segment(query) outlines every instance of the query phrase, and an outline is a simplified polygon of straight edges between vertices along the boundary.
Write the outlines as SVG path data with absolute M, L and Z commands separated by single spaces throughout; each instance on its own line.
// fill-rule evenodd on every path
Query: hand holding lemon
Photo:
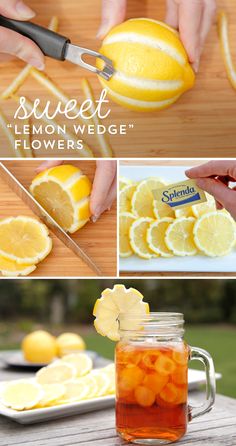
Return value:
M 188 54 L 189 60 L 193 65 L 196 72 L 198 70 L 199 62 L 203 46 L 215 16 L 216 2 L 215 0 L 167 0 L 166 3 L 167 7 L 166 18 L 166 23 L 179 30 L 182 42 Z M 103 39 L 111 28 L 125 20 L 126 12 L 127 0 L 102 0 L 102 20 L 100 28 L 98 32 L 98 37 Z
M 117 176 L 116 169 L 117 171 L 116 161 L 110 160 L 97 160 L 96 165 L 96 170 L 91 192 L 90 203 L 90 209 L 91 219 L 94 223 L 99 219 L 103 212 L 111 209 L 113 203 L 116 198 L 116 186 Z M 39 174 L 45 170 L 62 165 L 64 163 L 61 161 L 46 161 L 39 166 L 36 170 Z

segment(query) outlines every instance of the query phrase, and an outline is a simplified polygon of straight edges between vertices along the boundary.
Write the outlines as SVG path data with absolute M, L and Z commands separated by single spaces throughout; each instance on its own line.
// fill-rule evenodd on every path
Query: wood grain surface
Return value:
M 116 245 L 116 204 L 114 203 L 111 211 L 105 212 L 99 220 L 95 223 L 90 222 L 79 231 L 71 236 L 79 245 L 96 263 L 100 268 L 104 276 L 116 276 L 117 272 L 116 267 L 117 262 Z M 69 249 L 52 233 L 51 234 L 53 241 L 53 249 L 49 256 L 42 262 L 38 266 L 35 272 L 30 275 L 30 277 L 90 277 L 96 274 Z M 0 201 L 0 218 L 10 216 L 27 215 L 32 216 L 32 212 L 8 186 L 0 177 L 0 188 L 1 192 Z M 35 175 L 35 169 L 41 162 L 37 160 L 17 160 L 13 161 L 5 161 L 4 164 L 27 189 Z M 76 161 L 72 163 L 79 167 L 93 180 L 95 169 L 95 161 Z
M 227 78 L 221 55 L 216 23 L 212 28 L 204 49 L 200 68 L 194 89 L 188 92 L 172 107 L 164 111 L 153 113 L 142 113 L 132 112 L 110 103 L 111 112 L 110 116 L 106 121 L 106 125 L 113 124 L 134 124 L 134 128 L 129 130 L 126 136 L 115 135 L 110 138 L 116 157 L 215 157 L 219 156 L 230 157 L 236 156 L 236 93 L 232 88 Z M 89 48 L 98 49 L 100 44 L 96 37 L 100 19 L 100 0 L 29 0 L 29 4 L 38 13 L 35 22 L 47 26 L 52 15 L 58 15 L 60 25 L 59 32 L 71 38 L 72 42 Z M 82 101 L 83 97 L 80 84 L 81 78 L 85 76 L 90 80 L 95 91 L 95 97 L 99 97 L 101 89 L 98 79 L 90 73 L 69 63 L 64 63 L 51 60 L 47 60 L 46 71 L 67 94 Z M 164 20 L 166 0 L 128 0 L 127 18 L 144 16 Z M 236 57 L 236 15 L 235 0 L 217 0 L 218 8 L 226 11 L 229 17 L 230 29 L 230 37 L 233 56 Z M 0 72 L 0 94 L 25 65 L 18 60 L 13 62 L 1 65 Z M 30 77 L 18 93 L 28 96 L 32 100 L 38 97 L 44 101 L 50 99 L 52 95 Z M 77 157 L 77 152 L 68 150 L 37 150 L 36 157 Z M 15 101 L 10 100 L 6 102 L 0 100 L 0 107 L 4 108 L 10 123 L 16 109 Z M 0 134 L 0 157 L 10 156 L 9 146 L 1 129 Z M 87 139 L 99 157 L 98 147 L 94 136 Z
M 236 277 L 235 273 L 224 273 L 200 272 L 184 272 L 179 272 L 140 272 L 135 273 L 125 272 L 120 272 L 120 277 L 131 277 L 131 276 L 136 278 L 141 277 L 149 278 L 154 277 L 175 277 L 179 278 L 188 277 L 194 277 L 198 278 L 205 277 L 218 277 L 216 278 L 225 277 Z M 131 166 L 154 166 L 152 165 L 161 166 L 194 166 L 202 164 L 209 161 L 209 159 L 203 159 L 174 159 L 168 160 L 164 159 L 156 160 L 148 160 L 144 159 L 140 160 L 121 160 L 118 165 Z

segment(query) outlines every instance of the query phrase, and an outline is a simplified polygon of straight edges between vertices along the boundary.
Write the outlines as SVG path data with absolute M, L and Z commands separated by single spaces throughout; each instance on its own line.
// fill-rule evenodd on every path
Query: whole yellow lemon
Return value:
M 58 356 L 62 357 L 68 354 L 72 353 L 76 353 L 76 352 L 85 350 L 86 346 L 84 341 L 81 336 L 75 333 L 65 333 L 61 335 L 56 339 L 56 340 L 58 351 Z
M 57 348 L 56 339 L 51 334 L 46 331 L 39 330 L 31 333 L 26 336 L 25 337 L 22 342 L 22 349 L 24 356 L 26 360 L 32 363 L 48 363 L 52 361 L 57 355 Z
M 111 59 L 114 63 L 115 73 L 108 82 L 100 78 L 101 85 L 107 89 L 108 95 L 117 103 L 125 107 L 138 111 L 152 111 L 164 109 L 172 104 L 186 91 L 193 87 L 195 79 L 195 75 L 189 63 L 186 51 L 179 37 L 178 32 L 164 23 L 155 20 L 143 18 L 129 20 L 113 28 L 104 39 L 100 52 L 105 56 Z M 98 67 L 102 68 L 102 63 L 101 59 L 98 63 Z

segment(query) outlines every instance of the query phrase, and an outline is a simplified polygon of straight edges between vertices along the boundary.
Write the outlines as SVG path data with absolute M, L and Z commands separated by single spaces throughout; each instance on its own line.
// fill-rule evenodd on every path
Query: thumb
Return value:
M 34 170 L 38 173 L 39 173 L 47 169 L 58 166 L 63 164 L 63 161 L 46 161 L 42 163 Z
M 8 18 L 19 20 L 28 20 L 34 17 L 35 15 L 34 11 L 30 8 L 21 0 L 0 0 L 0 14 Z
M 98 31 L 97 36 L 98 38 L 103 39 L 110 29 L 116 25 L 123 22 L 125 18 L 126 14 L 126 12 L 127 0 L 103 0 L 102 3 L 102 18 L 100 27 Z
M 1 27 L 0 28 L 0 54 L 9 54 L 17 57 L 40 70 L 44 70 L 44 55 L 36 44 L 31 40 L 11 30 Z
M 236 191 L 232 189 L 231 189 L 221 182 L 211 178 L 202 178 L 197 180 L 197 185 L 205 191 L 212 195 L 218 203 L 224 207 L 225 209 L 229 211 L 234 219 L 236 219 Z

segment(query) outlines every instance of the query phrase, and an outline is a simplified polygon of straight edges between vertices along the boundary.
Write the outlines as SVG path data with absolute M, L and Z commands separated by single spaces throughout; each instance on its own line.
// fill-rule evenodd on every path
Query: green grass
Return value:
M 213 356 L 216 371 L 223 375 L 222 379 L 217 382 L 217 392 L 232 397 L 236 397 L 236 388 L 235 384 L 236 368 L 235 348 L 236 342 L 236 329 L 228 327 L 204 326 L 190 326 L 186 328 L 186 334 L 185 339 L 190 345 L 206 349 Z M 89 349 L 95 350 L 100 354 L 108 358 L 113 359 L 114 355 L 114 344 L 107 339 L 100 336 L 95 333 L 91 333 L 85 337 Z M 194 361 L 190 363 L 192 368 L 202 368 L 202 366 L 198 367 L 198 362 Z
M 190 345 L 200 347 L 206 349 L 212 355 L 215 365 L 216 371 L 222 374 L 222 379 L 217 382 L 217 392 L 229 396 L 236 398 L 236 388 L 235 384 L 236 368 L 235 346 L 236 344 L 236 329 L 232 327 L 200 326 L 196 327 L 192 326 L 186 328 L 186 334 L 185 338 Z M 194 360 L 190 366 L 196 368 L 197 368 Z

